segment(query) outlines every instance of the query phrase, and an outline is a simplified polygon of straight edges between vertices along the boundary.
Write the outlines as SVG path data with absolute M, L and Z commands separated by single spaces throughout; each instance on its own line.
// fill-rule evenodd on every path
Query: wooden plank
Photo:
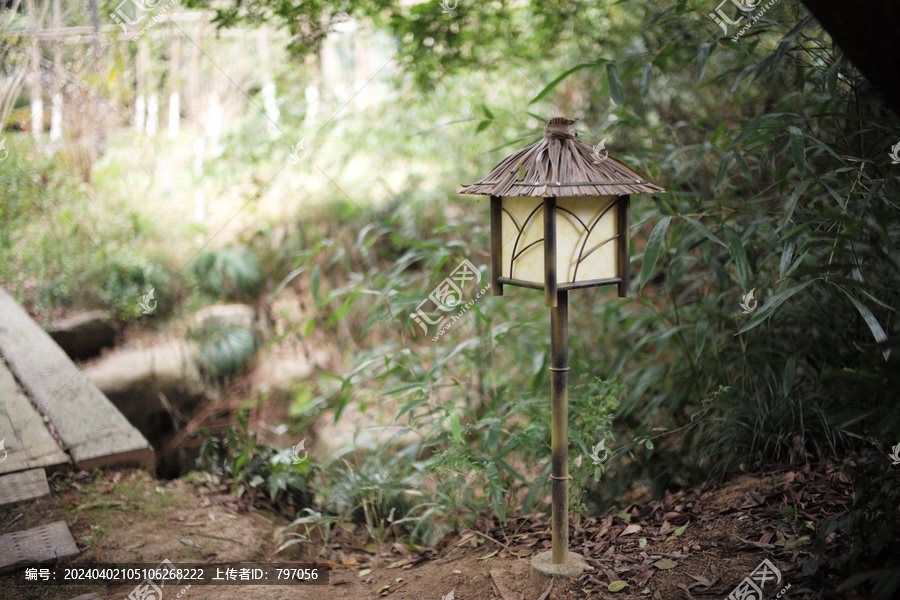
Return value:
M 79 551 L 67 526 L 63 520 L 29 529 L 0 536 L 0 574 L 18 570 L 32 565 L 58 561 L 77 556 Z
M 47 467 L 54 471 L 71 464 L 70 458 L 60 447 L 47 429 L 43 420 L 16 382 L 14 377 L 4 362 L 0 359 L 0 441 L 4 441 L 5 450 L 0 452 L 0 474 L 9 473 L 40 467 Z
M 103 600 L 100 596 L 93 592 L 91 593 L 87 593 L 71 599 L 69 600 Z
M 0 506 L 4 505 L 48 496 L 50 492 L 45 470 L 40 468 L 6 475 L 0 477 Z
M 4 289 L 0 288 L 0 354 L 6 361 L 39 413 L 47 417 L 66 450 L 68 450 L 78 468 L 88 470 L 98 467 L 139 464 L 155 474 L 155 453 L 143 436 L 78 368 L 44 330 L 35 323 Z

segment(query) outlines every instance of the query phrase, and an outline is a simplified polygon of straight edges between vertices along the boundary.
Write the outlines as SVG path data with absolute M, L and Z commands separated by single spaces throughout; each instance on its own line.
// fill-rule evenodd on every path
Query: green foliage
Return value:
M 253 332 L 241 327 L 220 325 L 215 323 L 198 331 L 192 331 L 189 336 L 196 341 L 200 349 L 199 361 L 201 369 L 210 376 L 217 377 L 234 375 L 239 372 L 255 353 L 255 342 Z
M 251 246 L 233 246 L 218 250 L 204 251 L 198 254 L 191 263 L 191 269 L 202 290 L 213 297 L 234 300 L 247 300 L 253 298 L 262 283 L 262 274 L 258 256 Z
M 104 527 L 101 525 L 90 525 L 91 534 L 79 536 L 81 540 L 85 542 L 89 548 L 93 550 L 93 555 L 95 560 L 101 560 L 101 551 L 105 546 L 104 542 L 106 537 L 106 533 Z
M 305 461 L 295 465 L 292 449 L 279 450 L 258 442 L 256 432 L 250 431 L 246 413 L 240 413 L 234 427 L 229 428 L 223 438 L 212 436 L 205 430 L 204 435 L 209 436 L 202 444 L 196 467 L 210 473 L 222 483 L 229 484 L 233 493 L 249 503 L 260 503 L 264 506 L 272 506 L 292 515 L 305 508 L 314 506 L 314 489 L 310 483 L 319 469 Z
M 606 41 L 624 44 L 626 26 L 636 22 L 632 12 L 589 0 L 550 1 L 532 0 L 524 4 L 478 0 L 455 2 L 422 2 L 407 4 L 378 0 L 304 0 L 289 3 L 269 0 L 214 2 L 210 0 L 183 0 L 188 8 L 207 8 L 215 11 L 214 23 L 223 29 L 247 24 L 270 23 L 287 29 L 290 35 L 289 52 L 301 59 L 318 51 L 326 35 L 350 19 L 373 24 L 386 31 L 397 41 L 397 60 L 401 67 L 410 74 L 420 89 L 431 89 L 451 74 L 464 70 L 488 71 L 497 67 L 497 51 L 505 57 L 505 61 L 533 61 L 564 54 L 567 44 L 580 43 L 589 46 L 602 34 Z M 443 5 L 454 7 L 447 13 Z
M 288 525 L 282 538 L 282 542 L 277 551 L 278 552 L 298 543 L 311 541 L 313 537 L 311 530 L 310 525 L 315 525 L 321 533 L 321 540 L 320 542 L 323 547 L 328 547 L 330 542 L 332 525 L 340 521 L 338 517 L 323 514 L 310 508 L 304 508 L 302 512 L 307 515 L 296 518 Z M 294 530 L 300 526 L 303 526 L 304 533 L 298 533 Z
M 374 539 L 380 543 L 389 533 L 394 536 L 407 536 L 415 542 L 433 544 L 437 539 L 434 527 L 435 517 L 429 503 L 421 501 L 416 478 L 412 475 L 418 471 L 410 465 L 404 465 L 397 457 L 389 459 L 385 456 L 386 448 L 374 452 L 358 461 L 351 462 L 342 458 L 331 465 L 325 474 L 330 484 L 324 494 L 329 506 L 350 521 L 363 524 Z
M 113 213 L 90 197 L 82 184 L 62 167 L 59 161 L 33 157 L 34 152 L 10 134 L 10 154 L 4 163 L 0 186 L 0 281 L 19 300 L 42 311 L 62 306 L 77 308 L 102 308 L 118 318 L 133 318 L 141 315 L 140 300 L 152 287 L 166 292 L 158 294 L 158 315 L 170 314 L 184 287 L 178 282 L 170 283 L 170 274 L 158 258 L 135 247 L 132 237 L 148 234 L 142 228 L 143 217 L 139 210 L 131 207 Z
M 643 102 L 616 106 L 619 139 L 632 141 L 631 165 L 670 190 L 651 205 L 636 205 L 639 237 L 649 229 L 638 284 L 646 296 L 624 308 L 604 301 L 583 323 L 598 323 L 608 341 L 572 339 L 582 367 L 604 364 L 603 378 L 617 377 L 627 390 L 618 413 L 630 429 L 653 424 L 679 428 L 716 387 L 727 385 L 730 392 L 718 395 L 713 414 L 686 433 L 684 450 L 692 452 L 698 465 L 720 474 L 782 460 L 805 462 L 808 451 L 821 457 L 852 449 L 860 435 L 885 442 L 900 435 L 894 405 L 895 339 L 891 327 L 900 304 L 896 284 L 896 262 L 890 256 L 897 244 L 896 180 L 880 175 L 896 118 L 882 116 L 880 99 L 809 19 L 774 9 L 739 43 L 684 39 L 683 20 L 690 17 L 677 7 L 660 13 L 640 35 L 647 50 L 615 62 L 626 99 L 638 88 Z M 682 66 L 694 61 L 706 83 L 702 97 L 689 94 L 690 80 Z M 553 97 L 548 91 L 575 87 L 573 68 L 534 98 Z M 753 315 L 742 317 L 737 303 L 752 288 L 760 302 Z M 676 103 L 673 99 L 691 97 L 692 102 Z
M 140 302 L 143 296 L 149 292 L 151 288 L 168 292 L 165 296 L 155 293 L 158 315 L 170 314 L 175 306 L 170 295 L 173 290 L 173 286 L 167 286 L 171 278 L 170 274 L 160 265 L 154 261 L 127 256 L 121 258 L 105 261 L 98 265 L 95 277 L 99 284 L 98 292 L 101 300 L 113 314 L 123 317 L 137 317 L 141 315 Z M 53 299 L 48 298 L 48 303 L 54 303 Z
M 820 523 L 814 545 L 815 555 L 806 559 L 800 567 L 807 576 L 821 574 L 826 563 L 846 577 L 838 591 L 845 592 L 869 588 L 872 600 L 888 600 L 896 597 L 900 589 L 900 563 L 896 553 L 897 541 L 900 536 L 900 509 L 897 499 L 900 494 L 900 475 L 897 470 L 889 468 L 890 461 L 882 454 L 869 451 L 858 457 L 844 460 L 844 471 L 853 483 L 853 501 L 849 511 Z M 849 552 L 833 557 L 825 557 L 826 540 L 833 534 L 839 536 L 840 542 L 849 546 Z
M 615 439 L 613 431 L 613 423 L 620 404 L 619 398 L 624 392 L 622 386 L 613 381 L 604 381 L 600 378 L 579 386 L 572 392 L 570 400 L 569 437 L 570 457 L 580 457 L 584 461 L 580 468 L 575 468 L 570 459 L 570 469 L 580 474 L 575 480 L 584 479 L 581 485 L 586 485 L 587 473 L 594 479 L 600 479 L 605 471 L 605 464 L 609 457 L 609 452 Z

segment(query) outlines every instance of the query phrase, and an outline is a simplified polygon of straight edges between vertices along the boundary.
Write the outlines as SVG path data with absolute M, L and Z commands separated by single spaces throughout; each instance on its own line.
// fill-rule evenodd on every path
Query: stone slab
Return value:
M 8 504 L 41 498 L 50 494 L 47 478 L 44 469 L 40 468 L 5 475 L 0 478 L 0 506 Z
M 102 311 L 95 311 L 72 316 L 62 321 L 54 322 L 52 327 L 48 332 L 51 338 L 73 359 L 82 360 L 96 356 L 105 348 L 114 345 L 117 332 L 112 320 Z
M 533 582 L 542 584 L 554 577 L 559 578 L 573 578 L 582 574 L 588 566 L 584 557 L 569 550 L 565 563 L 555 565 L 552 561 L 552 551 L 547 551 L 538 554 L 532 559 L 531 566 L 531 578 Z
M 0 536 L 0 574 L 22 569 L 28 566 L 67 559 L 78 555 L 79 551 L 65 521 L 58 521 L 52 523 L 21 531 Z

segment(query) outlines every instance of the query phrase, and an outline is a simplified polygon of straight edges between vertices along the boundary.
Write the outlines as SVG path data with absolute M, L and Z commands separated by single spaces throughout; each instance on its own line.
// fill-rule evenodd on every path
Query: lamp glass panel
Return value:
M 543 285 L 545 277 L 544 270 L 544 249 L 543 245 L 544 225 L 543 199 L 532 197 L 501 197 L 501 227 L 502 249 L 501 276 Z
M 592 196 L 594 197 L 557 198 L 556 224 L 557 228 L 557 276 L 559 284 L 614 278 L 620 276 L 617 272 L 617 217 L 616 196 Z

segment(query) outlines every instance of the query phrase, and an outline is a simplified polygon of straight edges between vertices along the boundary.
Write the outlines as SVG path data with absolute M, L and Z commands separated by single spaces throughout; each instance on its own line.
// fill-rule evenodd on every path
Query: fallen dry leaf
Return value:
M 646 570 L 637 574 L 632 577 L 633 582 L 637 585 L 643 585 L 657 572 L 653 569 L 646 569 Z
M 550 583 L 547 589 L 539 596 L 537 600 L 546 600 L 547 598 L 550 594 L 552 590 L 553 586 L 553 580 L 551 579 Z
M 676 586 L 677 587 L 684 591 L 688 600 L 695 600 L 694 596 L 690 593 L 690 590 L 688 586 L 687 586 L 683 583 L 677 583 Z
M 714 583 L 704 576 L 700 575 L 695 575 L 688 573 L 689 576 L 694 579 L 702 585 L 707 588 L 712 586 Z
M 490 570 L 490 576 L 494 585 L 502 599 L 503 600 L 521 600 L 521 597 L 512 590 L 502 579 L 502 572 L 497 570 Z

